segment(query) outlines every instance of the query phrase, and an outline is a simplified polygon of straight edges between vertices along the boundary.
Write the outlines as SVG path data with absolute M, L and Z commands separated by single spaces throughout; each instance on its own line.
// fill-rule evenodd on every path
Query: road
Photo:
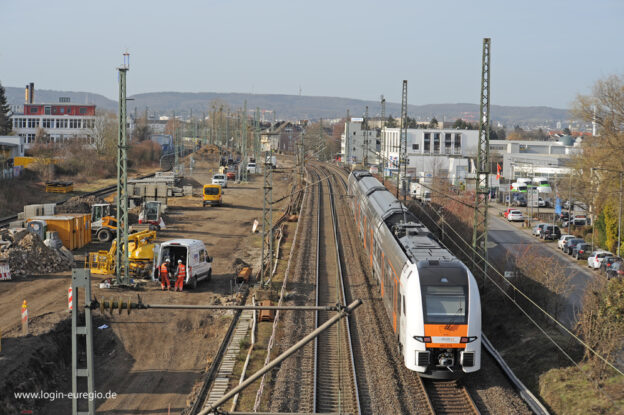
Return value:
M 581 308 L 583 295 L 586 285 L 595 278 L 599 278 L 598 273 L 586 267 L 586 261 L 577 261 L 573 258 L 565 254 L 557 248 L 556 242 L 550 241 L 545 241 L 530 235 L 530 229 L 521 227 L 521 223 L 512 223 L 498 215 L 498 211 L 490 213 L 488 225 L 488 254 L 490 258 L 504 256 L 510 254 L 516 257 L 524 252 L 527 248 L 540 246 L 545 256 L 550 256 L 557 265 L 563 268 L 570 277 L 572 289 L 568 297 L 568 304 L 560 319 L 569 327 L 574 324 L 576 312 Z

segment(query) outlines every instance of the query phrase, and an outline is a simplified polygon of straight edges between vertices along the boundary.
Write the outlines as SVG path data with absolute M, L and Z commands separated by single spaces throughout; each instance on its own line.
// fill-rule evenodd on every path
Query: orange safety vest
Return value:
M 179 277 L 186 276 L 186 272 L 185 265 L 183 264 L 179 264 L 178 267 L 177 272 L 177 276 Z
M 164 264 L 161 264 L 160 271 L 161 275 L 167 275 L 169 272 L 168 267 L 166 263 L 162 263 Z

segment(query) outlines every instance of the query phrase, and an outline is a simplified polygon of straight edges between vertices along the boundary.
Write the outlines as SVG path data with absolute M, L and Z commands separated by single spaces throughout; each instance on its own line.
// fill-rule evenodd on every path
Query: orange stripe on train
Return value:
M 457 324 L 453 325 L 441 324 L 425 324 L 424 327 L 425 331 L 424 335 L 432 338 L 432 343 L 427 343 L 426 348 L 465 348 L 467 344 L 459 342 L 459 338 L 467 336 L 468 326 L 464 324 L 459 325 Z M 441 342 L 435 340 L 442 340 L 441 337 L 450 342 Z

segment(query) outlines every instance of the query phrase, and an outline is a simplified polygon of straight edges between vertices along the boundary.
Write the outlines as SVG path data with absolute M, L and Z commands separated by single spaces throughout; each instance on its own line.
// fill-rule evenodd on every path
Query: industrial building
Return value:
M 36 135 L 40 128 L 44 131 L 50 142 L 61 142 L 75 138 L 88 138 L 95 124 L 95 105 L 83 104 L 84 105 L 71 104 L 69 98 L 59 98 L 59 103 L 34 103 L 34 84 L 30 83 L 26 88 L 25 97 L 26 101 L 21 112 L 14 112 L 11 116 L 13 131 L 24 139 L 24 144 L 27 149 L 34 144 Z
M 340 159 L 349 164 L 363 163 L 367 159 L 368 164 L 375 165 L 379 164 L 381 147 L 381 143 L 379 135 L 379 130 L 375 129 L 362 129 L 364 118 L 351 118 L 350 121 L 345 122 L 345 129 L 341 137 L 341 148 Z

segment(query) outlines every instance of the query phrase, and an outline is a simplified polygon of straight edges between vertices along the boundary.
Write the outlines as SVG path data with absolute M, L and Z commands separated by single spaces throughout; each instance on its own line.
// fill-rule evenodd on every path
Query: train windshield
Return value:
M 421 289 L 425 324 L 467 324 L 468 310 L 468 276 L 465 269 L 458 267 L 424 266 L 419 266 Z
M 425 323 L 430 324 L 442 323 L 443 324 L 466 324 L 466 317 L 467 313 L 466 302 L 466 286 L 425 286 L 424 291 Z

